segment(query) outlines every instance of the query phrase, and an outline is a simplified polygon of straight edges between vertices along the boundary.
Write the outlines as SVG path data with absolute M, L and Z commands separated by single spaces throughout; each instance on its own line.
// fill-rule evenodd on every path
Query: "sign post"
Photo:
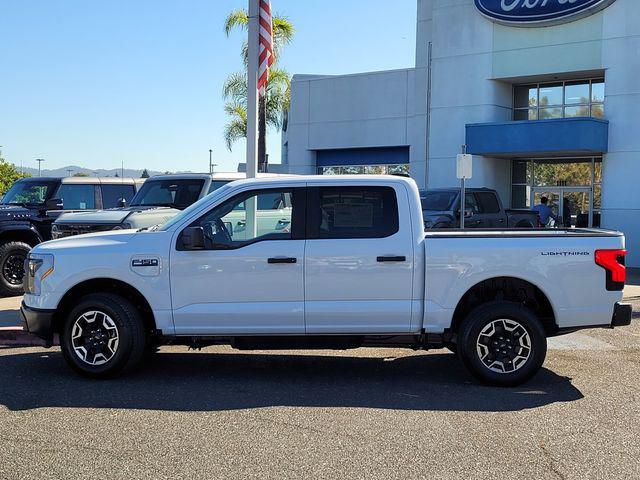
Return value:
M 457 155 L 456 164 L 456 172 L 457 178 L 461 180 L 460 210 L 460 228 L 465 229 L 465 211 L 466 179 L 472 178 L 472 155 L 466 153 L 466 145 L 462 145 L 462 153 Z

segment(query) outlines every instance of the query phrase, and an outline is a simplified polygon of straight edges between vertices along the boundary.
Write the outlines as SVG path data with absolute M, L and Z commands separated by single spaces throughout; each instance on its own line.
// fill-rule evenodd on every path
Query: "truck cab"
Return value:
M 115 207 L 120 200 L 130 201 L 144 180 L 129 178 L 103 178 L 81 177 L 53 178 L 40 177 L 19 179 L 5 194 L 0 203 L 0 295 L 17 295 L 22 293 L 22 278 L 24 274 L 23 264 L 30 249 L 39 243 L 51 239 L 52 224 L 63 212 L 76 211 L 86 211 Z

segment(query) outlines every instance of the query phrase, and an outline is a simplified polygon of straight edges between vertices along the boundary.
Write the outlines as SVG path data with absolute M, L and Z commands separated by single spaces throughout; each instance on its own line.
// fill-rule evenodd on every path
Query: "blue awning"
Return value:
M 592 118 L 564 118 L 559 119 L 532 121 L 516 121 L 496 123 L 470 124 L 466 125 L 466 138 L 467 152 L 475 155 L 505 157 L 529 157 L 538 156 L 542 157 L 559 156 L 599 155 L 608 152 L 608 121 Z
M 318 150 L 317 153 L 316 165 L 320 167 L 329 166 L 348 166 L 371 165 L 395 165 L 406 164 L 410 163 L 408 146 L 402 146 L 398 147 L 383 147 L 342 149 Z

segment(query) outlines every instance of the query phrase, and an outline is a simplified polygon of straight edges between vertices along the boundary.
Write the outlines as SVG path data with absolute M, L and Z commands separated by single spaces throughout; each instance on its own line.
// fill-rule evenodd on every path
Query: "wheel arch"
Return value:
M 75 300 L 91 293 L 109 293 L 119 295 L 130 301 L 139 311 L 144 323 L 144 327 L 147 332 L 155 331 L 156 327 L 156 320 L 150 305 L 148 301 L 140 291 L 131 285 L 121 280 L 110 278 L 97 278 L 80 282 L 69 289 L 62 297 L 59 302 L 53 317 L 53 331 L 60 334 L 64 325 L 64 321 L 66 316 L 73 307 Z
M 33 227 L 28 228 L 16 227 L 0 230 L 0 243 L 16 241 L 26 243 L 32 247 L 36 246 L 43 241 L 40 235 Z
M 453 316 L 450 330 L 456 333 L 465 317 L 475 308 L 489 302 L 501 300 L 519 303 L 535 313 L 540 320 L 547 336 L 555 336 L 559 330 L 554 309 L 548 295 L 536 285 L 524 279 L 510 276 L 490 278 L 480 281 L 467 290 L 457 303 Z

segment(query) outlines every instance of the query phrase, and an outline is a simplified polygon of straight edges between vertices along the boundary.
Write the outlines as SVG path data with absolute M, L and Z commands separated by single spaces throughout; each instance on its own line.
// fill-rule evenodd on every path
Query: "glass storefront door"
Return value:
M 594 217 L 592 203 L 592 190 L 589 188 L 567 187 L 559 188 L 536 188 L 532 189 L 531 206 L 540 205 L 542 197 L 547 197 L 549 206 L 558 219 L 553 226 L 568 228 L 583 228 L 599 226 L 599 221 L 594 222 Z

